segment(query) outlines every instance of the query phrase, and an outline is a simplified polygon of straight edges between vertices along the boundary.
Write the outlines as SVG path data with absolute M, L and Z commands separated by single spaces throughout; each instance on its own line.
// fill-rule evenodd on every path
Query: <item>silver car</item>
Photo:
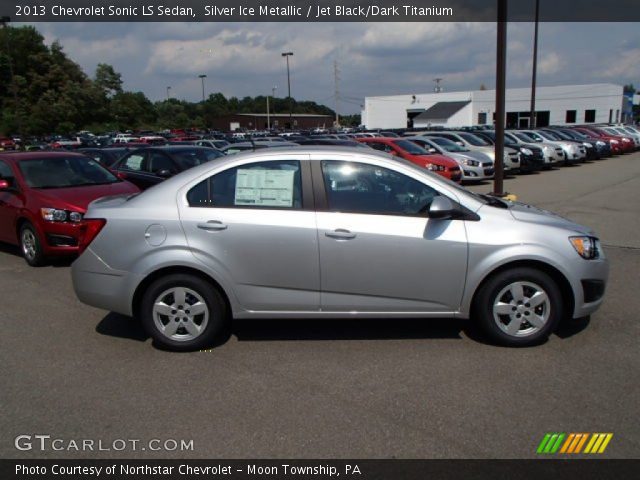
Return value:
M 471 318 L 497 343 L 516 347 L 543 342 L 561 320 L 587 316 L 602 304 L 609 264 L 593 231 L 539 208 L 476 194 L 412 164 L 378 152 L 330 147 L 264 149 L 225 157 L 183 172 L 136 196 L 107 197 L 91 203 L 86 214 L 81 256 L 72 264 L 73 285 L 78 298 L 86 304 L 138 318 L 157 344 L 173 350 L 194 350 L 210 346 L 232 318 Z
M 411 141 L 422 147 L 431 153 L 435 153 L 453 158 L 460 166 L 462 173 L 462 182 L 476 182 L 494 178 L 494 162 L 489 156 L 481 152 L 472 151 L 453 142 L 447 139 L 438 137 L 413 136 L 403 138 Z

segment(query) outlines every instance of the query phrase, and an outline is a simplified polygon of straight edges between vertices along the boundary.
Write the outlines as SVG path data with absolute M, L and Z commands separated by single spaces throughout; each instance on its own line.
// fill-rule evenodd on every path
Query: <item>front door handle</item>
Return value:
M 356 234 L 348 230 L 344 229 L 335 229 L 337 230 L 325 232 L 325 236 L 336 239 L 341 240 L 347 240 L 352 239 L 356 237 Z
M 197 228 L 208 231 L 219 231 L 224 230 L 228 228 L 228 226 L 219 221 L 215 220 L 210 220 L 205 223 L 201 223 L 197 224 Z

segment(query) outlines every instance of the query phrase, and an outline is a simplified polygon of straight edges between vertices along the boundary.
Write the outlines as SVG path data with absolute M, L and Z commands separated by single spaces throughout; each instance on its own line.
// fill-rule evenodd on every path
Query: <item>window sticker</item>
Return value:
M 276 170 L 245 170 L 239 169 L 237 172 L 235 195 L 235 205 L 248 205 L 282 207 L 293 207 L 293 199 L 294 171 Z

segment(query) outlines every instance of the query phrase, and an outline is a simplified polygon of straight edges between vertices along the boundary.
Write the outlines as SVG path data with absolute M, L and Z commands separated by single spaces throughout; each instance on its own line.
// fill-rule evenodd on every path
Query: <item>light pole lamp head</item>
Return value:
M 202 79 L 207 77 L 207 75 L 205 74 L 200 74 L 198 77 Z
M 283 57 L 289 56 L 293 56 L 293 52 L 285 52 L 281 54 Z

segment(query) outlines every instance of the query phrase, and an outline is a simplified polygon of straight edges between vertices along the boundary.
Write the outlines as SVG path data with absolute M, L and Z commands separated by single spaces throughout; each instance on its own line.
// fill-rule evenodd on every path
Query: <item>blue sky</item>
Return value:
M 291 66 L 292 96 L 334 106 L 334 60 L 338 62 L 342 98 L 340 113 L 358 113 L 364 96 L 432 92 L 434 78 L 441 77 L 444 89 L 448 91 L 476 89 L 482 84 L 491 89 L 495 83 L 495 24 L 490 23 L 90 23 L 39 23 L 35 25 L 49 43 L 58 38 L 69 56 L 91 76 L 97 63 L 109 63 L 122 74 L 126 90 L 142 91 L 153 100 L 166 98 L 166 87 L 171 86 L 172 97 L 194 101 L 201 98 L 200 74 L 207 74 L 205 86 L 207 94 L 219 91 L 225 95 L 238 97 L 270 94 L 272 86 L 277 86 L 276 96 L 286 96 L 286 66 L 280 52 L 293 51 Z M 637 23 L 541 23 L 540 30 L 538 72 L 538 85 L 601 83 L 634 84 L 640 88 L 640 30 Z M 510 23 L 508 27 L 508 87 L 525 87 L 530 85 L 533 23 Z

